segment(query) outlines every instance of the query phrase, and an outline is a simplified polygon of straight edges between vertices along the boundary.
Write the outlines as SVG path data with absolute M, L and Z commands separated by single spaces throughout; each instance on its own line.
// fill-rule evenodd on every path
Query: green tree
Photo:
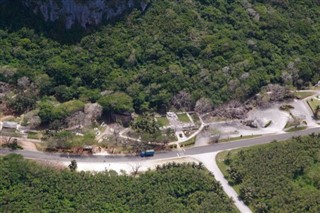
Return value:
M 105 112 L 110 113 L 118 113 L 133 112 L 133 101 L 131 97 L 124 93 L 118 92 L 108 95 L 104 96 L 99 99 L 98 102 L 103 108 Z
M 13 112 L 17 114 L 21 114 L 25 112 L 27 112 L 33 109 L 36 105 L 37 97 L 31 94 L 18 94 L 15 98 L 11 99 L 8 104 L 9 105 L 9 109 L 13 111 Z
M 69 167 L 70 171 L 72 172 L 76 171 L 77 167 L 77 161 L 76 160 L 72 160 L 68 167 Z
M 132 126 L 132 128 L 139 132 L 142 132 L 147 133 L 152 135 L 153 134 L 158 134 L 160 131 L 160 127 L 156 121 L 155 120 L 153 115 L 151 114 L 144 114 L 144 115 L 137 117 L 133 122 L 131 126 Z
M 54 112 L 54 108 L 53 104 L 47 101 L 44 101 L 39 103 L 39 112 L 38 114 L 41 119 L 42 123 L 47 124 L 48 124 L 56 119 L 59 119 Z

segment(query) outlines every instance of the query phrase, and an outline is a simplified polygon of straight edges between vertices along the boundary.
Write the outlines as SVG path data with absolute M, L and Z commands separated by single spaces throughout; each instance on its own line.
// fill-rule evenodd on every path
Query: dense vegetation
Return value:
M 221 187 L 208 172 L 200 166 L 195 164 L 189 165 L 186 164 L 182 165 L 170 164 L 157 169 L 157 171 L 150 171 L 137 177 L 124 175 L 118 176 L 115 172 L 109 171 L 101 173 L 93 174 L 81 172 L 79 173 L 66 170 L 61 171 L 39 165 L 33 162 L 25 160 L 20 155 L 9 155 L 0 159 L 0 212 L 7 212 L 123 212 L 236 212 L 231 202 L 225 195 Z
M 188 93 L 191 98 L 187 104 L 192 107 L 199 98 L 207 97 L 216 105 L 231 99 L 244 99 L 258 92 L 261 87 L 269 83 L 279 83 L 300 88 L 304 87 L 319 80 L 320 49 L 320 6 L 318 1 L 308 0 L 279 1 L 273 0 L 246 1 L 240 0 L 221 1 L 201 0 L 179 1 L 164 0 L 153 1 L 144 13 L 136 10 L 111 24 L 107 24 L 88 35 L 78 34 L 65 34 L 55 35 L 55 39 L 51 38 L 54 32 L 51 24 L 46 24 L 18 6 L 17 1 L 8 1 L 7 6 L 0 7 L 0 80 L 15 85 L 19 84 L 17 80 L 25 76 L 30 80 L 29 85 L 33 92 L 28 94 L 23 90 L 13 90 L 18 96 L 11 95 L 8 99 L 14 99 L 13 104 L 10 108 L 18 113 L 37 107 L 36 101 L 45 96 L 54 96 L 61 102 L 77 99 L 94 102 L 98 101 L 105 104 L 104 109 L 115 112 L 130 111 L 143 112 L 151 110 L 164 111 L 170 107 L 173 97 L 182 91 Z M 119 96 L 121 100 L 110 103 L 113 98 Z M 103 96 L 113 96 L 109 98 L 101 97 L 100 91 L 106 91 Z
M 286 142 L 268 144 L 230 153 L 225 158 L 224 162 L 228 167 L 228 180 L 239 189 L 239 196 L 245 203 L 250 205 L 256 212 L 320 212 L 320 135 L 314 135 L 306 137 L 301 137 L 295 138 Z

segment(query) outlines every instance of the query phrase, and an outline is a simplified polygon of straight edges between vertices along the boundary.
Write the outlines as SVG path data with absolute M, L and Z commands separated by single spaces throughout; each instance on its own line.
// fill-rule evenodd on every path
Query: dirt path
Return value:
M 107 125 L 106 126 L 106 127 L 104 131 L 99 135 L 96 137 L 97 142 L 98 141 L 102 140 L 105 136 L 112 135 L 114 133 L 114 129 L 110 127 Z
M 38 152 L 38 150 L 35 144 L 31 142 L 23 141 L 19 141 L 19 143 L 22 147 L 23 149 L 29 151 Z
M 0 121 L 3 121 L 9 119 L 14 119 L 15 117 L 11 115 L 7 115 L 9 116 L 4 116 L 0 118 Z

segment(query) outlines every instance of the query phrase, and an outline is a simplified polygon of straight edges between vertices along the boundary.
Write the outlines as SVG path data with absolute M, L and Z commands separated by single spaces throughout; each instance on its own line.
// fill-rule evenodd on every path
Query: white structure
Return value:
M 21 125 L 15 122 L 7 121 L 2 121 L 4 122 L 0 122 L 0 130 L 2 130 L 4 128 L 10 129 L 14 129 L 19 130 L 21 126 Z
M 177 115 L 175 114 L 177 113 L 171 112 L 167 112 L 167 117 L 175 119 L 178 119 Z

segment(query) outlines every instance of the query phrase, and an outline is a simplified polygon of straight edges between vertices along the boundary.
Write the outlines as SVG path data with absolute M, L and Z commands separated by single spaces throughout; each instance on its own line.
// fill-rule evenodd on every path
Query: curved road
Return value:
M 241 141 L 230 142 L 214 144 L 200 147 L 195 147 L 184 150 L 175 151 L 158 153 L 154 157 L 144 160 L 165 159 L 180 156 L 186 155 L 191 157 L 193 156 L 205 164 L 211 161 L 219 151 L 234 149 L 262 144 L 269 143 L 273 141 L 280 141 L 289 139 L 293 137 L 308 135 L 312 133 L 316 133 L 320 132 L 320 127 L 316 127 L 296 132 L 270 135 L 267 135 L 256 138 L 240 140 Z M 141 158 L 136 156 L 100 156 L 92 156 L 88 157 L 82 156 L 69 156 L 65 154 L 35 152 L 20 150 L 15 151 L 11 151 L 7 149 L 0 149 L 0 155 L 3 154 L 15 153 L 23 155 L 26 158 L 46 160 L 65 161 L 70 161 L 71 159 L 75 159 L 79 162 L 110 162 L 108 163 L 117 162 L 130 162 L 141 161 Z M 211 171 L 218 181 L 222 182 L 222 187 L 226 194 L 234 200 L 234 205 L 238 208 L 240 212 L 247 213 L 253 212 L 239 199 L 237 194 L 233 188 L 229 186 L 227 181 L 224 179 L 223 175 L 214 161 L 214 168 L 210 168 L 211 163 L 208 163 L 207 168 Z M 210 153 L 213 153 L 212 157 Z M 204 159 L 198 159 L 202 157 Z
M 162 152 L 156 153 L 154 157 L 144 159 L 147 160 L 162 159 L 171 158 L 179 156 L 189 156 L 226 150 L 235 149 L 243 147 L 247 147 L 256 145 L 261 144 L 269 143 L 273 141 L 281 141 L 289 139 L 293 137 L 308 135 L 312 133 L 316 133 L 320 132 L 320 127 L 317 127 L 295 132 L 279 134 L 272 134 L 250 139 L 246 139 L 237 141 L 213 144 L 205 146 L 188 148 L 180 150 L 168 152 Z M 141 161 L 141 157 L 135 156 L 113 156 L 109 155 L 105 156 L 77 156 L 65 154 L 50 153 L 38 152 L 27 151 L 21 150 L 12 151 L 7 149 L 0 149 L 0 155 L 3 155 L 11 153 L 15 153 L 23 155 L 25 158 L 36 159 L 48 160 L 63 161 L 67 161 L 71 159 L 75 159 L 79 162 L 120 162 L 137 161 Z

